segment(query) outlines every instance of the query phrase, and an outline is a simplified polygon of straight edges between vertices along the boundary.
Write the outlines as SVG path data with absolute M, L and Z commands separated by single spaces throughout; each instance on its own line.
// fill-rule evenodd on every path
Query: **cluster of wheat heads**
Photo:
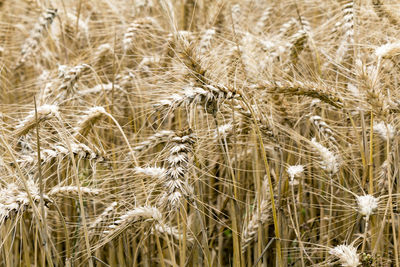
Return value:
M 2 0 L 0 7 L 0 266 L 208 266 L 399 266 L 400 230 L 399 220 L 400 182 L 400 157 L 398 132 L 400 105 L 398 89 L 400 64 L 400 2 L 387 0 L 325 1 L 293 0 L 118 0 L 56 1 Z

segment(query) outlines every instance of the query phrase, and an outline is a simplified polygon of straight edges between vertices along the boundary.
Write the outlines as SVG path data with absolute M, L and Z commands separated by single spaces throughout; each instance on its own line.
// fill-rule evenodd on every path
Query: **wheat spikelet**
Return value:
M 343 267 L 356 267 L 360 265 L 359 255 L 357 253 L 357 249 L 351 245 L 338 245 L 330 250 L 329 253 L 330 254 L 338 258 L 340 262 Z
M 120 91 L 125 95 L 129 94 L 128 93 L 128 91 L 126 91 L 131 85 L 132 87 L 133 80 L 134 82 L 137 78 L 137 75 L 129 69 L 125 69 L 122 73 L 117 75 L 115 79 L 116 80 L 114 86 L 116 90 Z M 113 88 L 112 86 L 111 89 Z
M 23 212 L 30 204 L 28 194 L 23 187 L 15 183 L 10 183 L 4 188 L 0 188 L 0 225 L 14 213 Z M 27 186 L 32 199 L 35 203 L 39 203 L 40 199 L 41 199 L 38 185 L 31 179 L 27 179 Z M 43 199 L 46 205 L 52 202 L 47 195 L 43 195 Z
M 79 193 L 78 186 L 57 186 L 52 188 L 48 195 L 52 197 L 59 197 L 63 196 L 75 198 L 77 197 Z M 87 187 L 82 187 L 81 185 L 80 190 L 83 196 L 88 197 L 99 195 L 102 191 L 99 189 Z
M 235 28 L 235 30 L 238 34 L 241 30 L 241 22 L 242 10 L 240 4 L 234 4 L 236 5 L 232 5 L 231 10 L 232 21 Z
M 55 80 L 48 80 L 50 81 L 46 82 L 43 88 L 40 92 L 38 96 L 39 104 L 42 105 L 48 104 L 52 102 L 51 100 L 51 96 L 55 86 L 56 86 L 56 84 Z M 43 73 L 48 77 L 44 77 L 47 79 L 45 80 L 50 79 L 50 74 L 48 73 Z
M 102 159 L 102 158 L 99 154 L 95 152 L 86 145 L 82 143 L 77 143 L 73 142 L 75 143 L 71 143 L 71 149 L 73 154 L 77 155 L 82 158 L 99 159 L 99 158 Z
M 107 230 L 103 231 L 103 233 L 108 234 L 113 234 L 122 230 L 132 224 L 139 222 L 155 222 L 153 221 L 160 222 L 162 219 L 162 215 L 160 211 L 156 207 L 148 206 L 140 206 L 128 211 L 123 214 L 116 220 L 111 224 L 107 226 Z
M 236 79 L 237 76 L 240 76 L 240 72 L 241 62 L 240 58 L 241 56 L 240 47 L 235 46 L 230 49 L 228 62 L 227 67 L 228 65 L 227 74 L 229 81 L 230 84 L 233 84 Z
M 256 111 L 255 114 L 256 118 L 253 118 L 252 114 L 248 108 L 245 108 L 241 105 L 235 105 L 235 115 L 238 119 L 238 126 L 237 124 L 238 131 L 242 132 L 247 133 L 251 130 L 251 126 L 255 123 L 254 120 L 255 119 L 257 124 L 258 124 L 261 131 L 264 136 L 276 141 L 276 137 L 274 133 L 271 125 L 268 118 L 259 109 L 256 105 L 252 105 L 252 109 Z
M 290 58 L 292 62 L 296 62 L 299 55 L 304 49 L 307 42 L 308 36 L 305 30 L 301 29 L 292 36 L 291 35 L 290 48 L 289 47 L 290 54 Z
M 233 134 L 233 130 L 234 128 L 232 123 L 231 122 L 229 123 L 218 126 L 215 133 L 213 137 L 215 139 L 222 138 L 220 139 L 225 140 Z
M 160 58 L 159 57 L 151 56 L 144 56 L 143 58 L 138 65 L 137 68 L 140 73 L 143 77 L 151 77 L 152 73 L 153 74 L 152 70 L 156 68 L 156 66 L 158 66 L 160 62 Z
M 108 43 L 105 43 L 100 45 L 96 48 L 95 57 L 94 55 L 95 61 L 94 65 L 98 67 L 98 68 L 102 68 L 109 63 L 110 58 L 112 58 L 113 53 L 113 49 L 112 45 Z
M 329 37 L 330 35 L 330 41 L 336 41 L 337 36 L 342 32 L 343 27 L 342 27 L 344 22 L 342 21 L 344 20 L 338 20 L 334 25 L 330 31 Z
M 216 30 L 214 29 L 208 29 L 206 30 L 205 30 L 201 37 L 198 47 L 199 54 L 201 55 L 205 55 L 207 53 L 210 48 L 212 39 L 216 33 Z
M 378 133 L 379 136 L 384 140 L 390 139 L 390 140 L 394 138 L 396 133 L 396 129 L 390 124 L 385 123 L 381 121 L 382 122 L 374 122 L 373 129 L 374 132 Z
M 103 84 L 98 84 L 95 86 L 91 88 L 83 90 L 80 90 L 75 93 L 80 96 L 86 96 L 103 92 L 108 92 L 112 91 L 113 88 L 118 91 L 123 91 L 120 85 L 111 83 L 105 83 Z
M 271 203 L 269 194 L 269 190 L 267 188 L 267 192 L 261 201 L 261 204 L 254 210 L 250 220 L 246 225 L 245 223 L 242 233 L 242 241 L 243 239 L 242 248 L 242 252 L 253 242 L 257 240 L 259 227 L 261 227 L 265 224 L 272 222 L 272 214 Z
M 332 152 L 321 144 L 317 142 L 315 138 L 312 138 L 311 142 L 314 147 L 322 158 L 321 165 L 321 167 L 325 170 L 331 175 L 333 175 L 338 172 L 340 165 L 339 158 L 336 154 Z
M 29 113 L 16 127 L 16 134 L 17 136 L 21 136 L 27 134 L 30 130 L 36 126 L 36 123 L 39 123 L 43 121 L 48 120 L 55 117 L 55 118 L 59 118 L 60 117 L 58 109 L 58 106 L 54 105 L 42 105 L 37 108 L 37 122 L 36 119 L 35 114 L 35 110 L 29 112 Z
M 360 214 L 368 218 L 370 217 L 378 207 L 378 204 L 379 200 L 371 195 L 365 195 L 363 196 L 357 196 L 357 201 L 358 207 Z
M 263 84 L 257 87 L 265 89 L 270 93 L 288 94 L 290 95 L 307 96 L 312 98 L 316 98 L 334 107 L 339 108 L 343 108 L 343 102 L 338 95 L 335 95 L 328 92 L 324 92 L 321 85 L 311 82 L 307 81 L 307 82 L 296 81 L 292 82 L 287 81 L 281 82 L 273 82 L 267 81 Z
M 261 16 L 258 20 L 255 26 L 255 32 L 259 34 L 261 34 L 263 33 L 266 26 L 270 18 L 270 16 L 272 12 L 272 8 L 271 7 L 267 7 L 263 12 Z
M 76 84 L 78 80 L 84 73 L 86 71 L 89 69 L 89 65 L 85 64 L 81 64 L 73 67 L 69 67 L 65 65 L 63 65 L 59 66 L 59 79 L 61 79 L 61 84 L 56 90 L 56 92 L 60 93 L 57 95 L 57 101 L 59 101 L 58 99 L 64 100 L 65 99 L 76 90 Z
M 86 145 L 82 143 L 70 142 L 70 146 L 72 154 L 77 156 L 80 158 L 86 158 L 92 160 L 103 161 L 104 157 L 100 155 L 101 154 L 94 151 Z M 57 143 L 53 145 L 52 146 L 52 150 L 54 150 L 57 154 L 57 156 L 65 157 L 70 155 L 69 151 L 68 146 L 61 143 Z
M 273 57 L 277 58 L 280 55 L 284 55 L 289 53 L 289 57 L 292 62 L 296 63 L 300 54 L 305 48 L 308 41 L 309 36 L 311 32 L 311 27 L 309 21 L 304 17 L 299 17 L 299 21 L 292 19 L 288 23 L 284 24 L 280 30 L 280 35 L 282 39 L 284 37 L 294 30 L 294 26 L 300 26 L 300 29 L 296 31 L 287 38 L 287 41 L 281 51 L 275 52 L 273 53 Z M 285 40 L 286 42 L 286 37 Z
M 393 142 L 391 147 L 390 152 L 387 156 L 386 160 L 382 162 L 382 164 L 378 167 L 380 168 L 376 168 L 375 173 L 378 183 L 377 181 L 378 192 L 380 192 L 380 195 L 387 195 L 390 187 L 389 186 L 389 181 L 390 181 L 389 177 L 394 177 L 393 164 L 395 152 L 394 154 L 394 142 Z
M 290 20 L 285 23 L 281 25 L 280 29 L 278 31 L 278 37 L 281 39 L 283 39 L 289 35 L 291 35 L 291 31 L 297 26 L 298 22 L 295 18 L 291 18 Z
M 173 34 L 169 34 L 167 37 L 167 41 L 162 52 L 161 62 L 161 66 L 167 68 L 171 67 L 172 59 L 177 55 L 182 52 L 181 49 L 180 44 L 182 43 L 186 45 L 184 46 L 189 46 L 195 39 L 195 37 L 193 33 L 189 31 L 184 31 L 180 30 Z
M 46 34 L 49 27 L 52 23 L 57 14 L 57 9 L 47 9 L 39 18 L 38 23 L 34 27 L 29 36 L 26 40 L 22 46 L 21 52 L 21 56 L 17 63 L 15 68 L 21 67 L 32 55 L 37 49 L 40 43 L 41 39 L 43 39 Z
M 375 49 L 375 54 L 378 59 L 389 59 L 395 56 L 396 55 L 400 54 L 400 43 L 398 42 L 394 42 L 396 43 L 388 43 L 384 45 L 380 46 Z
M 230 90 L 223 85 L 205 85 L 202 87 L 197 87 L 189 86 L 183 88 L 183 94 L 174 94 L 168 99 L 161 100 L 159 103 L 155 104 L 155 107 L 159 109 L 166 109 L 173 110 L 181 106 L 200 105 L 204 106 L 206 112 L 211 114 L 215 114 L 218 110 L 220 104 L 225 100 L 231 99 L 238 96 L 238 94 Z
M 186 176 L 185 178 L 189 165 L 189 153 L 192 153 L 194 141 L 194 136 L 191 130 L 186 130 L 184 131 L 178 132 L 171 138 L 170 149 L 170 153 L 167 160 L 168 165 L 164 180 L 164 192 L 161 197 L 160 203 L 164 206 L 166 205 L 174 209 L 178 208 L 182 197 L 188 198 L 192 197 L 192 189 L 188 183 Z
M 13 211 L 18 212 L 20 208 L 20 206 L 18 202 L 16 197 L 19 193 L 19 190 L 16 184 L 12 183 L 8 184 L 6 188 L 2 188 L 0 191 L 0 198 L 1 202 L 0 209 L 0 223 L 2 224 L 6 218 L 7 219 L 10 216 Z M 26 199 L 26 203 L 28 203 L 29 199 Z
M 270 205 L 270 201 L 264 199 L 261 203 L 261 208 L 260 206 L 259 210 L 254 211 L 254 213 L 249 222 L 245 227 L 245 228 L 242 233 L 242 238 L 243 242 L 242 247 L 242 251 L 243 251 L 253 242 L 257 240 L 258 228 L 263 225 L 269 222 L 270 223 L 272 222 L 271 209 Z
M 288 167 L 287 170 L 288 176 L 289 174 L 290 182 L 289 180 L 290 185 L 297 185 L 298 183 L 299 182 L 295 180 L 295 178 L 300 176 L 303 172 L 304 170 L 304 166 L 302 165 L 292 165 Z
M 140 152 L 148 149 L 157 145 L 158 144 L 163 143 L 169 140 L 174 134 L 174 132 L 170 130 L 163 130 L 158 132 L 157 132 L 149 137 L 144 141 L 140 142 L 139 144 L 134 147 L 133 146 L 133 151 L 136 152 Z
M 63 17 L 60 13 L 60 18 L 63 18 L 63 34 L 59 30 L 56 34 L 60 40 L 67 41 L 68 46 L 76 45 L 79 47 L 85 46 L 89 40 L 90 32 L 89 23 L 89 18 L 83 18 L 81 15 L 78 21 L 77 16 L 70 12 L 67 12 Z
M 104 108 L 97 106 L 99 107 L 94 107 L 90 108 L 87 112 L 87 115 L 82 118 L 78 123 L 77 127 L 75 129 L 76 133 L 74 137 L 75 137 L 76 140 L 81 141 L 83 141 L 81 139 L 86 136 L 88 132 L 91 128 L 93 124 L 103 116 L 106 112 Z
M 133 52 L 134 49 L 136 44 L 135 43 L 141 35 L 141 34 L 145 33 L 149 34 L 149 31 L 161 31 L 161 28 L 157 21 L 152 17 L 145 17 L 143 18 L 139 18 L 130 24 L 126 32 L 123 37 L 123 48 L 126 53 L 129 52 Z
M 165 176 L 167 171 L 165 168 L 155 167 L 143 167 L 145 168 L 140 167 L 136 167 L 135 166 L 134 171 L 137 174 L 141 174 L 159 179 L 163 180 Z
M 349 40 L 352 40 L 354 33 L 355 32 L 352 32 L 354 28 L 354 3 L 352 0 L 350 1 L 349 1 L 343 5 L 343 24 L 342 26 L 345 33 L 345 38 L 349 38 Z
M 311 34 L 312 34 L 312 29 L 310 21 L 304 16 L 300 16 L 299 18 L 299 22 L 301 27 L 306 33 Z
M 161 60 L 160 65 L 164 68 L 169 69 L 173 59 L 175 55 L 176 45 L 176 41 L 173 34 L 169 34 L 167 38 L 167 40 L 163 48 Z
M 52 159 L 57 157 L 57 152 L 51 149 L 43 149 L 41 152 L 41 160 L 44 162 L 48 162 Z
M 367 67 L 364 63 L 359 60 L 356 60 L 356 72 L 360 80 L 360 88 L 364 95 L 366 101 L 377 115 L 382 118 L 382 119 L 386 117 L 389 110 L 389 104 L 380 87 L 379 77 L 379 73 L 378 69 L 375 65 Z
M 184 239 L 184 237 L 183 233 L 181 233 L 177 227 L 166 225 L 168 224 L 158 224 L 158 223 L 154 225 L 154 229 L 158 234 L 162 236 L 165 234 L 166 234 L 172 237 L 176 240 L 181 241 Z M 193 245 L 194 241 L 195 241 L 192 235 L 187 234 L 185 238 L 186 238 L 186 243 L 187 241 L 188 245 Z
M 89 228 L 93 230 L 94 229 L 103 224 L 115 211 L 118 205 L 118 202 L 113 202 L 99 215 L 98 215 L 96 219 L 90 224 Z
M 32 140 L 32 136 L 30 135 L 23 135 L 18 138 L 18 144 L 17 142 L 19 149 L 20 147 L 20 153 L 24 155 L 25 154 L 29 154 L 34 152 L 32 145 L 33 141 Z
M 193 83 L 199 84 L 200 86 L 204 85 L 209 84 L 210 80 L 207 76 L 207 70 L 204 66 L 199 56 L 196 52 L 195 47 L 189 43 L 186 39 L 180 38 L 178 43 L 181 48 L 180 52 L 179 57 L 184 65 L 187 69 L 189 78 L 195 82 Z
M 352 0 L 343 5 L 343 21 L 342 26 L 344 33 L 343 39 L 342 40 L 336 52 L 336 62 L 341 63 L 342 63 L 348 52 L 350 46 L 354 45 L 354 3 Z
M 65 65 L 60 65 L 58 69 L 58 75 L 57 79 L 53 79 L 46 83 L 44 87 L 40 92 L 38 99 L 41 104 L 60 104 L 67 100 L 72 94 L 77 92 L 76 88 L 76 84 L 80 77 L 89 69 L 89 65 L 85 64 L 81 64 L 76 66 L 72 67 Z
M 326 122 L 322 120 L 323 119 L 319 116 L 311 116 L 310 119 L 311 122 L 317 127 L 319 132 L 331 141 L 335 143 L 337 142 L 334 136 L 334 134 L 333 132 Z

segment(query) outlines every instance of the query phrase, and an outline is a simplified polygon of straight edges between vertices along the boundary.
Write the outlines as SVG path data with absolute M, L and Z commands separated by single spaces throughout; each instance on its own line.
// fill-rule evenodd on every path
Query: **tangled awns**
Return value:
M 400 267 L 400 137 L 400 0 L 267 0 L 0 0 L 0 266 L 145 266 L 241 266 L 341 266 L 348 267 L 367 266 Z

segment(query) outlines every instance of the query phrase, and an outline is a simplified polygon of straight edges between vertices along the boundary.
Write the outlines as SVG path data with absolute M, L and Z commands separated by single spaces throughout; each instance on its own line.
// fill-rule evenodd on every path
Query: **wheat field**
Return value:
M 400 266 L 400 155 L 398 131 L 400 127 L 400 6 L 399 0 L 287 0 L 53 0 L 0 0 L 0 266 L 163 266 L 302 266 Z

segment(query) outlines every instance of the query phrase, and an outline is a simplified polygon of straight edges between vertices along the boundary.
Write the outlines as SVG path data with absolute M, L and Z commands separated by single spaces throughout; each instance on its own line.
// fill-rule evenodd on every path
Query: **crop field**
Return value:
M 289 266 L 400 267 L 400 79 L 400 0 L 394 0 L 102 0 L 0 0 L 0 267 L 27 266 L 144 266 L 181 266 L 284 267 Z

